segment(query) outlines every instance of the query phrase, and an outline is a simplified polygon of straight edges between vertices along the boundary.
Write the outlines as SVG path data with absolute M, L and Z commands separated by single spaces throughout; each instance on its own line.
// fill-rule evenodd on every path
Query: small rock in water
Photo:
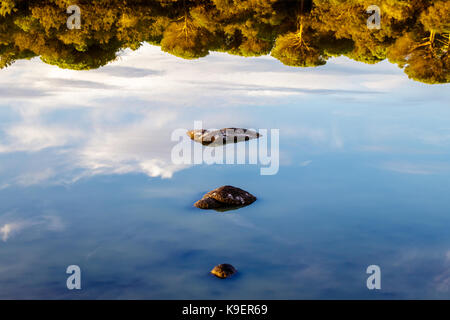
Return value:
M 237 271 L 232 265 L 228 264 L 219 264 L 212 269 L 210 273 L 216 276 L 216 277 L 224 279 L 229 277 L 235 274 Z
M 232 207 L 240 207 L 249 205 L 255 201 L 256 201 L 256 197 L 246 191 L 232 186 L 222 186 L 207 193 L 201 198 L 203 199 L 197 201 L 194 206 L 201 209 L 214 209 Z
M 200 200 L 199 200 L 194 204 L 197 208 L 204 209 L 212 209 L 221 208 L 223 205 L 224 204 L 212 198 L 205 198 Z
M 201 143 L 206 146 L 220 146 L 229 143 L 235 143 L 259 138 L 261 135 L 257 132 L 249 129 L 237 128 L 222 128 L 224 129 L 215 130 L 197 129 L 188 131 L 187 134 L 191 139 L 197 142 Z

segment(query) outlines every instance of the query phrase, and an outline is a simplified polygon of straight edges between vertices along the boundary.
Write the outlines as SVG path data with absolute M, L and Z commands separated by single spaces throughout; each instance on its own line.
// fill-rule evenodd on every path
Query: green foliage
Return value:
M 438 33 L 450 33 L 450 2 L 446 0 L 442 0 L 438 1 L 435 1 L 432 6 L 429 7 L 421 13 L 420 17 L 420 21 L 424 27 L 428 31 L 434 31 Z
M 0 3 L 0 16 L 5 16 L 12 13 L 13 11 L 17 11 L 13 9 L 15 9 L 15 5 L 16 5 L 14 0 L 1 0 Z
M 297 32 L 292 32 L 278 37 L 274 48 L 272 51 L 272 56 L 276 58 L 286 65 L 300 67 L 308 67 L 324 65 L 326 62 L 326 57 L 317 47 L 306 44 Z
M 180 57 L 187 59 L 193 59 L 206 56 L 209 52 L 210 47 L 214 40 L 214 36 L 206 29 L 195 24 L 191 19 L 186 17 L 181 21 L 170 24 L 165 31 L 161 43 L 161 49 L 174 55 Z
M 300 67 L 313 67 L 323 65 L 330 57 L 343 55 L 365 63 L 377 63 L 387 58 L 404 70 L 409 77 L 427 83 L 449 83 L 450 1 L 446 0 L 214 0 L 78 0 L 77 4 L 81 9 L 81 30 L 68 30 L 66 26 L 67 14 L 65 9 L 74 2 L 70 0 L 0 0 L 0 68 L 7 67 L 16 60 L 40 56 L 43 61 L 64 68 L 80 70 L 97 68 L 115 59 L 117 51 L 128 48 L 135 50 L 145 42 L 160 46 L 163 51 L 187 59 L 203 58 L 211 51 L 220 51 L 243 56 L 271 55 L 286 65 Z M 368 30 L 366 23 L 368 16 L 365 9 L 370 5 L 378 5 L 381 9 L 381 30 Z

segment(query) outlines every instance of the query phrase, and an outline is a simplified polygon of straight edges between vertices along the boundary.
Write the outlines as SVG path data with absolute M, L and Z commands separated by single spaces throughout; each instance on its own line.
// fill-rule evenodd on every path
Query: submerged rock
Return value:
M 249 129 L 237 128 L 225 128 L 218 130 L 213 130 L 199 129 L 187 131 L 187 135 L 193 140 L 197 142 L 201 143 L 206 146 L 219 146 L 224 145 L 228 143 L 235 143 L 259 138 L 261 135 L 257 132 Z
M 256 197 L 248 192 L 236 187 L 230 186 L 223 186 L 206 193 L 201 199 L 194 203 L 194 206 L 201 209 L 212 209 L 229 208 L 247 206 L 256 201 Z
M 209 272 L 219 278 L 225 279 L 235 274 L 237 271 L 232 265 L 228 264 L 220 264 L 216 266 Z

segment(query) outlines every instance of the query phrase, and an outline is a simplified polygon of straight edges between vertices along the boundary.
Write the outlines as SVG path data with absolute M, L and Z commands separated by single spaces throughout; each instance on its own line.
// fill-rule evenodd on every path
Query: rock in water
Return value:
M 216 266 L 209 272 L 219 278 L 225 279 L 235 274 L 237 271 L 232 265 L 228 264 L 220 264 Z
M 223 186 L 216 189 L 205 194 L 204 198 L 211 198 L 217 201 L 231 206 L 248 205 L 252 203 L 256 200 L 256 197 L 245 191 L 239 188 L 231 186 Z
M 206 146 L 220 146 L 224 145 L 228 143 L 235 143 L 259 138 L 261 135 L 257 132 L 252 130 L 240 128 L 225 128 L 218 130 L 211 130 L 201 129 L 191 130 L 186 133 L 193 140 L 200 143 Z
M 201 198 L 203 199 L 197 201 L 194 206 L 201 209 L 214 209 L 234 207 L 240 207 L 249 205 L 255 201 L 256 201 L 256 197 L 244 190 L 231 186 L 222 186 L 207 193 Z
M 217 209 L 222 207 L 223 205 L 224 204 L 212 198 L 205 198 L 200 200 L 199 200 L 193 205 L 196 206 L 197 208 L 204 209 Z

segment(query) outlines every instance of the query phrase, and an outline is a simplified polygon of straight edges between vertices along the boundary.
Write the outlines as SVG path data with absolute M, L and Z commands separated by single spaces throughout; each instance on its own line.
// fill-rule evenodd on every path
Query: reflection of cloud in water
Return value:
M 19 87 L 1 86 L 0 89 L 0 97 L 2 97 L 2 99 L 9 98 L 24 98 L 37 97 L 41 97 L 48 94 L 49 93 L 43 92 L 40 90 L 27 87 Z
M 262 235 L 274 241 L 285 244 L 293 244 L 296 242 L 284 237 L 282 237 L 266 228 L 263 228 L 254 224 L 251 220 L 247 219 L 240 214 L 236 214 L 231 212 L 220 213 L 215 211 L 212 213 L 207 213 L 210 214 L 220 215 L 224 219 L 225 219 L 240 227 L 251 229 L 258 231 Z
M 450 251 L 447 251 L 444 258 L 443 265 L 445 268 L 445 270 L 434 278 L 434 282 L 437 290 L 440 292 L 446 293 L 450 292 Z
M 179 59 L 161 52 L 158 48 L 145 45 L 137 51 L 127 51 L 118 61 L 97 70 L 83 71 L 64 70 L 43 63 L 36 59 L 18 62 L 3 71 L 0 81 L 0 104 L 2 111 L 12 114 L 3 120 L 0 132 L 1 188 L 10 185 L 33 185 L 49 180 L 53 183 L 70 183 L 82 177 L 98 174 L 119 174 L 137 172 L 153 177 L 171 178 L 174 173 L 187 167 L 172 164 L 170 153 L 174 143 L 169 140 L 172 130 L 179 128 L 191 128 L 194 120 L 203 120 L 205 128 L 217 128 L 233 126 L 251 128 L 272 128 L 272 115 L 262 116 L 248 106 L 292 105 L 292 98 L 297 99 L 299 108 L 305 102 L 318 101 L 318 105 L 328 103 L 327 97 L 350 97 L 356 101 L 367 101 L 367 95 L 378 101 L 395 89 L 397 97 L 411 96 L 411 91 L 403 90 L 406 84 L 402 71 L 387 63 L 378 64 L 377 69 L 358 64 L 358 73 L 354 68 L 355 64 L 346 58 L 332 59 L 325 68 L 311 69 L 298 69 L 288 68 L 267 57 L 244 59 L 215 52 L 205 59 L 194 61 Z M 343 130 L 344 125 L 325 119 L 315 125 L 306 119 L 298 119 L 293 123 L 283 122 L 280 139 L 294 143 L 307 143 L 307 148 L 350 149 L 354 133 Z M 426 136 L 424 130 L 414 133 L 428 142 L 448 142 L 448 130 L 437 136 Z M 381 126 L 377 132 L 359 132 L 361 138 L 384 140 L 393 136 L 381 136 L 387 130 Z M 280 152 L 285 162 L 297 163 L 284 149 Z M 341 119 L 345 120 L 345 113 L 355 110 L 343 107 L 334 109 L 341 112 Z M 424 95 L 424 91 L 418 87 L 414 95 Z M 16 161 L 7 158 L 8 153 L 15 153 Z M 398 135 L 411 130 L 409 124 L 404 131 L 392 133 Z M 10 83 L 21 83 L 20 87 L 12 89 Z M 19 162 L 19 153 L 27 154 Z M 327 112 L 322 112 L 320 117 L 326 116 Z
M 424 162 L 416 163 L 404 161 L 392 161 L 390 162 L 386 162 L 381 165 L 382 169 L 399 173 L 407 174 L 420 175 L 429 175 L 443 173 L 450 171 L 450 165 L 447 163 L 436 162 L 430 163 L 422 163 Z
M 51 215 L 45 215 L 34 218 L 26 219 L 20 219 L 10 220 L 6 223 L 0 224 L 0 235 L 3 241 L 5 242 L 12 236 L 26 229 L 36 227 L 41 230 L 52 231 L 60 231 L 64 230 L 64 225 L 62 221 L 59 216 Z M 0 221 L 2 220 L 6 220 L 5 217 L 1 217 Z M 6 219 L 9 215 L 6 215 Z
M 12 223 L 7 223 L 3 225 L 0 229 L 0 233 L 2 237 L 2 240 L 6 242 L 12 233 L 14 233 L 18 231 L 24 227 L 23 223 L 21 222 L 10 222 Z
M 75 181 L 79 178 L 96 174 L 121 174 L 135 172 L 140 172 L 152 177 L 170 178 L 175 172 L 187 166 L 174 165 L 171 161 L 171 150 L 174 144 L 169 140 L 173 128 L 168 125 L 176 116 L 176 112 L 164 110 L 140 113 L 141 118 L 130 123 L 110 125 L 107 121 L 102 121 L 101 114 L 89 113 L 96 126 L 85 130 L 78 128 L 49 125 L 43 125 L 44 120 L 39 119 L 30 124 L 13 125 L 5 129 L 3 142 L 0 146 L 0 153 L 27 152 L 27 159 L 44 159 L 44 154 L 51 157 L 52 161 L 44 161 L 39 168 L 25 166 L 15 177 L 11 177 L 3 186 L 10 184 L 29 185 L 40 183 L 52 178 L 57 183 Z M 60 175 L 69 173 L 73 176 L 61 179 Z M 109 116 L 109 120 L 117 119 L 113 111 Z M 55 158 L 58 163 L 54 164 Z
M 114 128 L 101 127 L 96 129 L 95 135 L 88 139 L 87 143 L 77 151 L 78 165 L 93 174 L 108 174 L 112 173 L 119 174 L 134 172 L 141 172 L 153 177 L 157 177 L 168 178 L 172 177 L 173 173 L 183 168 L 182 166 L 172 164 L 170 156 L 173 145 L 170 141 L 170 135 L 172 130 L 168 122 L 174 118 L 174 112 L 163 111 L 159 112 L 155 111 L 137 123 Z
M 312 162 L 312 160 L 307 160 L 300 162 L 299 166 L 300 165 L 302 167 L 304 167 L 309 166 Z
M 82 80 L 66 79 L 53 78 L 45 80 L 45 85 L 50 86 L 57 88 L 57 90 L 61 88 L 78 88 L 99 89 L 119 89 L 118 87 L 111 85 L 109 85 L 99 82 Z
M 143 68 L 132 67 L 122 66 L 108 65 L 104 67 L 94 71 L 98 73 L 103 73 L 111 76 L 123 78 L 138 78 L 142 77 L 151 76 L 162 75 L 163 73 L 162 71 Z
M 83 136 L 83 133 L 79 130 L 71 128 L 72 129 L 65 128 L 61 126 L 48 125 L 32 123 L 31 124 L 26 123 L 7 127 L 4 131 L 5 138 L 1 139 L 7 143 L 0 143 L 0 153 L 5 153 L 22 151 L 27 152 L 35 152 L 47 148 L 63 146 L 74 140 Z

